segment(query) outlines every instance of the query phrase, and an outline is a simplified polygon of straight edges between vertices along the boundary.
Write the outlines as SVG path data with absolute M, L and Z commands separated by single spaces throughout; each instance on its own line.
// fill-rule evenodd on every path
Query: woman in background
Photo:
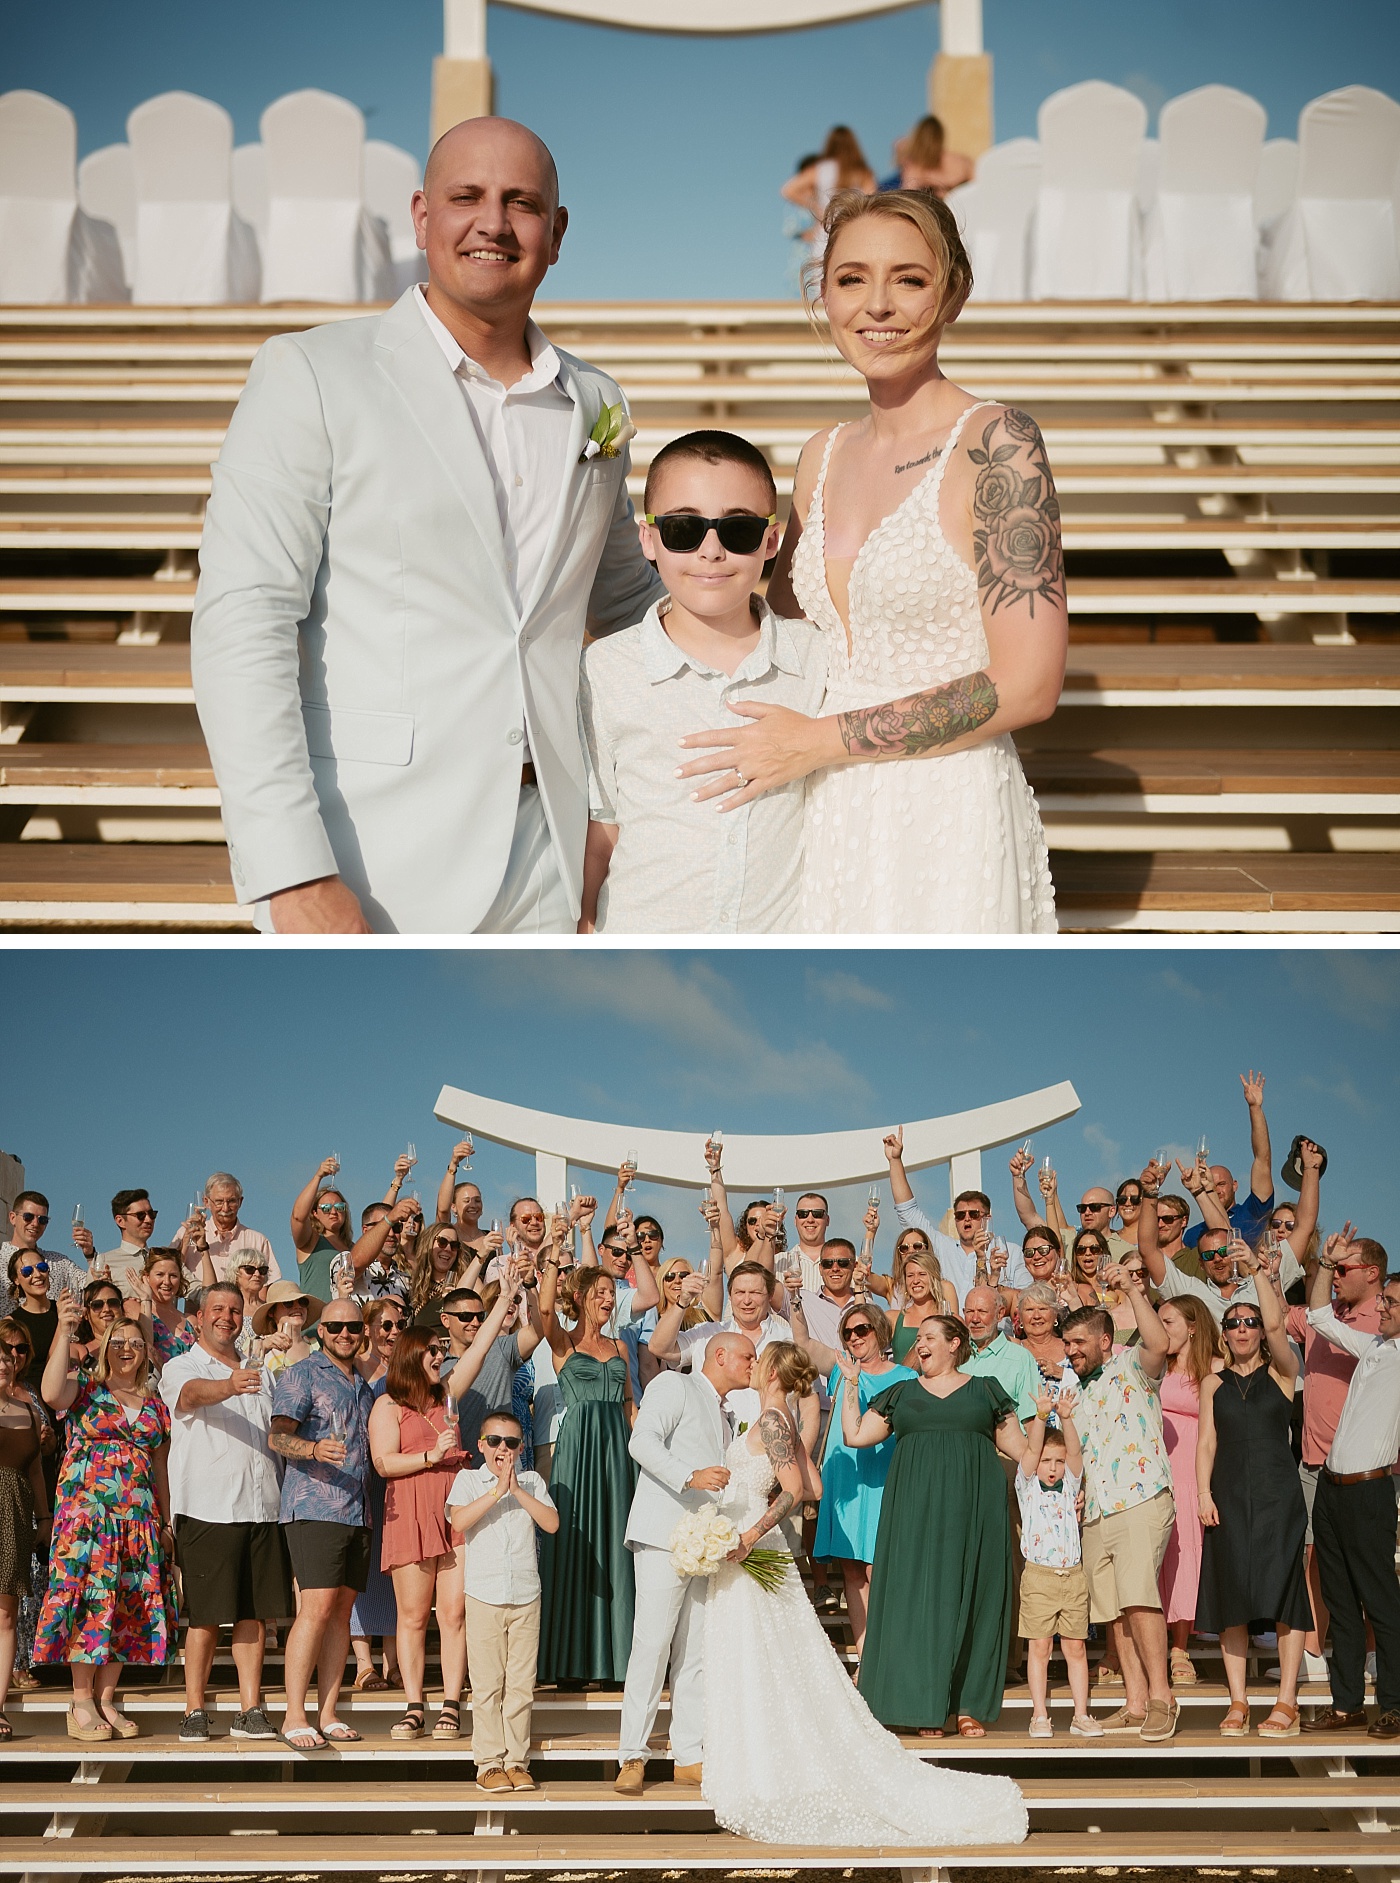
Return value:
M 1197 1676 L 1187 1648 L 1195 1620 L 1202 1553 L 1202 1527 L 1198 1507 L 1196 1459 L 1202 1386 L 1224 1363 L 1214 1316 L 1204 1302 L 1190 1295 L 1163 1301 L 1157 1310 L 1168 1338 L 1168 1360 L 1160 1390 L 1165 1444 L 1172 1467 L 1175 1521 L 1159 1578 L 1164 1615 L 1171 1639 L 1170 1676 L 1173 1686 L 1196 1684 Z
M 894 148 L 900 171 L 897 180 L 891 187 L 927 190 L 941 197 L 973 178 L 976 167 L 971 159 L 947 148 L 943 125 L 937 117 L 930 114 L 923 117 Z

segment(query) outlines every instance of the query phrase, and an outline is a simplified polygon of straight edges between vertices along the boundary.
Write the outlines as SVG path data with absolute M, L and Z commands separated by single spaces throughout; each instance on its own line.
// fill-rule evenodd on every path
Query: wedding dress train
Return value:
M 703 1794 L 719 1822 L 731 1831 L 768 1842 L 802 1845 L 925 1846 L 1018 1843 L 1027 1835 L 1027 1814 L 1020 1790 L 1010 1778 L 939 1769 L 905 1750 L 872 1716 L 832 1649 L 793 1567 L 777 1591 L 768 1594 L 739 1566 L 724 1564 L 711 1586 L 705 1608 L 705 1706 Z M 765 1511 L 775 1476 L 765 1454 L 752 1452 L 741 1435 L 729 1447 L 724 1460 L 732 1475 L 720 1507 L 743 1531 Z M 776 1530 L 763 1540 L 769 1548 L 781 1542 Z

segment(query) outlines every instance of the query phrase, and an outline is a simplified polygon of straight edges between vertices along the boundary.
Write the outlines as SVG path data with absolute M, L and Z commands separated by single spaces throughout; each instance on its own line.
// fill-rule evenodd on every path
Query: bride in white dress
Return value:
M 1028 415 L 970 395 L 942 376 L 938 342 L 970 292 L 971 273 L 951 211 L 927 191 L 837 196 L 829 211 L 820 289 L 835 345 L 868 383 L 870 414 L 810 439 L 797 469 L 790 520 L 766 595 L 780 616 L 807 615 L 828 637 L 828 690 L 821 718 L 750 702 L 732 708 L 748 724 L 682 741 L 709 754 L 683 768 L 688 775 L 714 774 L 697 794 L 735 805 L 809 773 L 800 928 L 811 933 L 1055 933 L 1054 899 L 1041 820 L 1010 734 L 1053 713 L 1064 674 L 1067 619 L 1057 500 L 1040 432 Z
M 1021 1790 L 1008 1778 L 941 1769 L 918 1758 L 876 1721 L 838 1660 L 793 1567 L 779 1589 L 769 1594 L 738 1564 L 724 1564 L 713 1582 L 705 1607 L 705 1702 L 703 1794 L 719 1822 L 731 1831 L 768 1842 L 803 1845 L 932 1847 L 1020 1843 L 1028 1831 Z M 814 1369 L 795 1347 L 783 1342 L 767 1347 L 754 1376 L 763 1408 L 756 1424 L 730 1442 L 724 1461 L 732 1476 L 719 1506 L 741 1529 L 744 1547 L 785 1548 L 775 1524 L 810 1488 L 787 1408 L 787 1394 L 810 1387 Z

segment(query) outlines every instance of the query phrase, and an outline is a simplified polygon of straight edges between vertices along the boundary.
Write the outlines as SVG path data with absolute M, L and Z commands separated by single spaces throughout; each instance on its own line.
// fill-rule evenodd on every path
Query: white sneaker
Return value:
M 1053 1725 L 1049 1716 L 1033 1716 L 1028 1727 L 1028 1736 L 1035 1739 L 1049 1739 L 1053 1737 Z
M 1073 1716 L 1070 1728 L 1070 1736 L 1087 1737 L 1104 1737 L 1103 1728 L 1098 1719 L 1090 1714 Z
M 1305 1681 L 1330 1685 L 1330 1667 L 1325 1655 L 1305 1651 L 1302 1666 L 1302 1676 Z

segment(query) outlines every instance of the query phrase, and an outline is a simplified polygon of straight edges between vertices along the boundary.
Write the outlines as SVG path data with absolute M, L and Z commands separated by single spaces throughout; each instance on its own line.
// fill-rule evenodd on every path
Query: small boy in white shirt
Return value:
M 1028 1734 L 1035 1738 L 1050 1738 L 1054 1731 L 1048 1710 L 1048 1666 L 1055 1636 L 1060 1636 L 1075 1710 L 1070 1730 L 1072 1736 L 1101 1737 L 1103 1729 L 1090 1713 L 1087 1650 L 1089 1604 L 1076 1505 L 1083 1482 L 1083 1453 L 1074 1423 L 1075 1389 L 1064 1386 L 1055 1399 L 1044 1386 L 1039 1393 L 1015 1482 L 1021 1520 L 1022 1573 L 1018 1633 L 1027 1643 L 1027 1673 L 1034 1708 Z M 1046 1426 L 1053 1409 L 1059 1420 L 1058 1429 Z
M 579 933 L 749 933 L 791 930 L 796 924 L 806 783 L 798 778 L 733 808 L 721 808 L 721 797 L 744 789 L 732 772 L 714 797 L 711 776 L 678 777 L 678 770 L 702 755 L 680 748 L 683 736 L 748 724 L 734 709 L 749 702 L 782 707 L 811 718 L 821 711 L 828 663 L 823 634 L 807 621 L 781 619 L 754 593 L 765 563 L 779 547 L 773 474 L 758 448 L 731 432 L 701 431 L 674 440 L 655 455 L 648 474 L 640 533 L 643 551 L 657 566 L 670 594 L 638 623 L 587 647 L 579 685 L 581 735 L 588 763 L 590 804 Z
M 537 1666 L 541 1603 L 535 1531 L 557 1532 L 560 1519 L 542 1478 L 533 1471 L 515 1471 L 523 1433 L 518 1417 L 507 1407 L 493 1411 L 484 1418 L 479 1439 L 484 1465 L 459 1472 L 448 1493 L 447 1516 L 454 1533 L 465 1538 L 464 1559 L 468 1669 L 473 1711 L 472 1751 L 479 1788 L 488 1791 L 537 1789 L 529 1770 L 532 1706 Z

